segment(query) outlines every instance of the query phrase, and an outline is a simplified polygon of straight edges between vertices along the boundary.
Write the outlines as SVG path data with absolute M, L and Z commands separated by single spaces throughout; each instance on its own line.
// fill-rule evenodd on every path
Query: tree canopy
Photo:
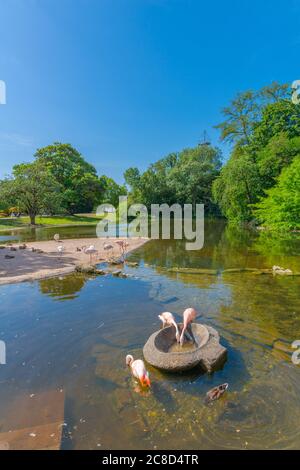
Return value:
M 152 204 L 160 204 L 165 203 L 171 205 L 175 203 L 183 204 L 188 203 L 192 204 L 201 203 L 205 204 L 206 213 L 214 213 L 217 209 L 212 199 L 212 182 L 219 173 L 221 166 L 221 154 L 219 150 L 209 145 L 200 145 L 193 148 L 187 148 L 180 152 L 170 154 L 150 166 L 142 175 L 137 168 L 129 168 L 124 174 L 125 180 L 131 190 L 131 199 L 135 202 L 139 202 L 144 204 L 148 207 Z
M 285 230 L 300 230 L 300 152 L 290 165 L 283 169 L 279 176 L 275 185 L 270 189 L 266 191 L 266 197 L 262 198 L 255 206 L 254 213 L 260 222 L 266 227 L 272 230 L 278 231 Z
M 36 161 L 44 163 L 49 172 L 63 188 L 62 203 L 62 208 L 66 211 L 71 214 L 83 212 L 90 212 L 101 200 L 104 190 L 101 180 L 98 178 L 96 170 L 92 165 L 88 163 L 78 151 L 69 144 L 61 143 L 53 143 L 55 144 L 38 149 L 35 154 Z
M 254 210 L 255 204 L 259 203 L 262 211 L 264 197 L 271 201 L 268 190 L 278 183 L 281 173 L 292 164 L 294 160 L 300 153 L 300 105 L 292 103 L 288 86 L 274 83 L 256 92 L 247 92 L 238 96 L 224 112 L 226 120 L 217 127 L 221 130 L 221 140 L 230 140 L 233 144 L 231 155 L 221 170 L 220 174 L 213 183 L 213 194 L 215 202 L 219 205 L 223 215 L 231 222 L 237 223 L 253 221 L 259 212 Z
M 35 224 L 35 217 L 43 212 L 50 214 L 60 211 L 62 188 L 60 184 L 56 181 L 54 177 L 50 175 L 45 166 L 40 162 L 16 165 L 13 169 L 13 177 L 0 181 L 0 199 L 11 205 L 17 205 L 21 211 L 29 216 L 31 224 Z

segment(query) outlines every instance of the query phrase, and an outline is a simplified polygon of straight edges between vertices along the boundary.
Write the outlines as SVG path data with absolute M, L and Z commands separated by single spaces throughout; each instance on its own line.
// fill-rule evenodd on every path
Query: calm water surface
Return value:
M 291 343 L 300 337 L 300 277 L 278 277 L 245 273 L 223 274 L 223 269 L 238 267 L 270 267 L 275 264 L 300 271 L 299 253 L 300 241 L 296 238 L 280 240 L 268 235 L 230 229 L 220 222 L 207 222 L 204 248 L 198 252 L 186 251 L 182 241 L 151 241 L 131 255 L 130 259 L 140 263 L 138 268 L 126 268 L 130 278 L 121 280 L 110 276 L 91 278 L 77 274 L 35 282 L 0 287 L 0 338 L 7 344 L 7 365 L 0 367 L 0 433 L 36 425 L 36 415 L 24 417 L 24 402 L 48 396 L 47 406 L 56 409 L 57 419 L 63 426 L 62 448 L 67 449 L 145 449 L 300 448 L 300 367 L 291 362 Z M 181 375 L 167 375 L 151 368 L 152 390 L 140 392 L 125 366 L 125 355 L 129 353 L 141 358 L 143 346 L 150 334 L 159 327 L 158 314 L 168 309 L 178 317 L 186 306 L 193 306 L 199 311 L 199 321 L 214 326 L 221 334 L 221 341 L 228 349 L 228 360 L 223 369 L 208 377 L 197 370 Z M 173 274 L 166 269 L 174 266 L 218 269 L 218 275 Z M 224 382 L 229 382 L 229 389 L 220 400 L 211 405 L 205 403 L 205 393 L 214 386 Z M 35 231 L 9 233 L 23 240 L 52 238 L 55 229 L 39 229 Z M 94 227 L 77 228 L 59 229 L 61 237 L 94 235 Z

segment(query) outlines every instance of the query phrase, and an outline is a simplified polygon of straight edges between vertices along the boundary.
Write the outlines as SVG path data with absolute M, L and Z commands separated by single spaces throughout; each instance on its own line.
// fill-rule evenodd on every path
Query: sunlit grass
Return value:
M 36 217 L 36 224 L 41 225 L 49 226 L 54 225 L 96 225 L 99 221 L 100 217 L 99 217 L 94 214 L 79 214 L 81 215 L 65 216 L 48 216 Z M 30 222 L 29 217 L 19 217 L 21 218 L 0 219 L 0 230 L 5 230 L 9 229 L 20 228 L 28 226 Z

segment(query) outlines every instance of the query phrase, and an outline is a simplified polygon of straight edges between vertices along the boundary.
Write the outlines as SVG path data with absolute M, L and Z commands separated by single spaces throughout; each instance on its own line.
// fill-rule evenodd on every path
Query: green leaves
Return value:
M 144 173 L 140 174 L 136 168 L 131 168 L 126 171 L 124 175 L 127 183 L 131 188 L 131 199 L 135 202 L 139 202 L 149 206 L 155 203 L 166 203 L 170 205 L 174 203 L 184 204 L 189 203 L 193 204 L 198 203 L 205 203 L 206 213 L 214 213 L 217 209 L 212 199 L 212 182 L 219 173 L 221 165 L 221 155 L 219 150 L 208 145 L 192 148 L 188 148 L 178 153 L 173 153 L 151 165 Z
M 79 152 L 69 144 L 55 143 L 54 144 L 37 150 L 35 157 L 37 161 L 43 163 L 54 178 L 63 188 L 64 193 L 62 199 L 62 206 L 64 210 L 71 214 L 83 212 L 90 212 L 101 200 L 103 193 L 103 187 L 97 175 L 95 168 L 85 160 Z
M 31 219 L 31 223 L 35 224 L 35 216 L 44 212 L 50 214 L 60 210 L 62 198 L 61 197 L 61 186 L 49 172 L 44 164 L 40 162 L 16 165 L 13 170 L 13 178 L 7 179 L 0 182 L 0 197 L 10 205 L 17 205 L 21 211 L 29 215 Z
M 254 214 L 263 225 L 272 230 L 278 231 L 285 230 L 300 230 L 300 153 L 294 160 L 291 165 L 284 169 L 278 178 L 276 185 L 270 189 L 266 191 L 266 197 L 261 199 L 259 203 L 255 204 Z

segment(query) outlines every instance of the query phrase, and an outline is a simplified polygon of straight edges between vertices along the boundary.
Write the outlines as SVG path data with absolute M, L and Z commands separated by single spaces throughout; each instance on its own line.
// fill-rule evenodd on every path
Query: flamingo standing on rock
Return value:
M 184 336 L 187 331 L 188 326 L 194 321 L 197 315 L 197 313 L 195 309 L 193 308 L 187 308 L 183 313 L 183 326 L 180 337 L 180 345 L 182 346 L 184 342 Z
M 163 323 L 162 327 L 164 328 L 164 327 L 173 325 L 175 327 L 176 333 L 176 339 L 178 343 L 180 340 L 180 335 L 178 327 L 173 315 L 169 312 L 163 312 L 162 314 L 158 315 L 158 317 L 162 322 Z
M 139 359 L 135 360 L 134 359 L 132 355 L 127 355 L 126 358 L 126 365 L 130 367 L 131 369 L 132 375 L 137 379 L 138 379 L 141 385 L 144 386 L 150 387 L 151 385 L 148 372 L 143 361 Z

